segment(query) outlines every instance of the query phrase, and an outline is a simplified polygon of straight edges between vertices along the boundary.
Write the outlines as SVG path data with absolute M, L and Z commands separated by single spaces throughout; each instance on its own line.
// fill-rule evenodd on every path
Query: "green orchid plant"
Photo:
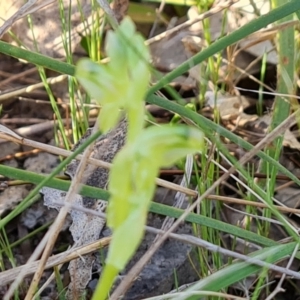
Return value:
M 107 224 L 112 230 L 112 239 L 110 244 L 105 266 L 93 299 L 106 299 L 114 281 L 119 272 L 123 270 L 128 262 L 134 254 L 143 237 L 149 207 L 155 191 L 155 180 L 161 167 L 171 166 L 179 159 L 191 153 L 199 152 L 203 146 L 203 134 L 198 129 L 182 125 L 174 125 L 152 126 L 144 129 L 144 98 L 146 94 L 150 78 L 150 69 L 149 65 L 150 53 L 141 35 L 136 33 L 135 26 L 129 18 L 125 18 L 115 32 L 109 32 L 106 43 L 106 51 L 111 61 L 105 64 L 96 63 L 84 58 L 79 62 L 76 69 L 76 77 L 90 95 L 101 105 L 100 120 L 101 129 L 106 132 L 114 127 L 125 112 L 128 123 L 128 127 L 126 144 L 119 152 L 114 159 L 110 174 L 108 187 L 110 195 L 107 211 Z

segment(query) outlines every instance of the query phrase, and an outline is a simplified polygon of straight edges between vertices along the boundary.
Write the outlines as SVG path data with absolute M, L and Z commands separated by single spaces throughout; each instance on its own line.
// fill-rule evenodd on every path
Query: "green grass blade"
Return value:
M 14 57 L 18 59 L 22 59 L 39 66 L 49 69 L 68 75 L 74 76 L 75 72 L 75 66 L 72 65 L 67 63 L 63 62 L 57 60 L 38 53 L 30 51 L 14 46 L 2 41 L 0 41 L 0 53 L 1 53 Z
M 219 291 L 224 288 L 226 288 L 234 283 L 242 280 L 247 277 L 260 271 L 262 267 L 257 265 L 252 264 L 245 262 L 241 262 L 239 263 L 235 263 L 223 269 L 218 271 L 207 277 L 203 279 L 194 285 L 190 288 L 185 291 L 188 292 L 203 290 L 210 291 Z M 269 263 L 274 263 L 281 260 L 292 253 L 296 247 L 296 243 L 291 243 L 289 244 L 280 245 L 265 249 L 260 250 L 253 253 L 248 257 L 254 258 L 258 260 L 265 261 Z M 197 296 L 191 296 L 189 297 L 177 297 L 173 300 L 196 300 L 200 298 Z
M 215 132 L 222 136 L 227 138 L 234 143 L 240 147 L 244 148 L 246 150 L 250 151 L 253 147 L 252 145 L 236 135 L 226 129 L 197 113 L 187 109 L 182 106 L 154 95 L 152 95 L 147 98 L 148 103 L 154 104 L 187 118 L 195 122 L 205 134 L 209 137 L 213 137 Z M 281 172 L 292 180 L 300 186 L 300 181 L 293 173 L 289 171 L 279 163 L 270 157 L 264 152 L 260 151 L 256 155 L 267 161 L 272 165 L 276 167 Z
M 270 246 L 278 244 L 270 239 L 258 235 L 254 233 L 232 225 L 222 222 L 218 220 L 191 213 L 187 216 L 186 221 L 219 230 L 248 240 L 264 246 Z M 0 165 L 0 174 L 16 179 L 29 181 L 35 184 L 38 184 L 43 181 L 46 186 L 66 191 L 69 189 L 70 183 L 69 181 L 62 180 L 54 178 L 49 179 L 45 184 L 44 180 L 48 177 L 47 176 L 13 168 L 8 166 Z M 150 207 L 151 212 L 166 216 L 177 218 L 181 216 L 183 212 L 183 210 L 157 203 L 152 203 Z M 106 191 L 99 188 L 83 185 L 80 194 L 86 196 L 107 201 L 109 197 L 109 193 Z M 0 229 L 19 213 L 14 213 L 15 209 L 11 214 L 0 220 Z M 22 211 L 19 208 L 17 212 Z
M 300 2 L 297 0 L 293 0 L 272 11 L 267 14 L 260 17 L 255 20 L 250 22 L 239 29 L 215 42 L 207 48 L 184 63 L 164 77 L 148 91 L 148 95 L 150 95 L 164 86 L 180 75 L 188 71 L 191 65 L 195 65 L 200 63 L 211 56 L 242 39 L 248 35 L 253 33 L 276 21 L 300 10 Z M 62 62 L 60 62 L 52 58 L 36 53 L 16 47 L 2 41 L 0 41 L 0 52 L 10 56 L 26 60 L 27 61 L 64 74 L 74 76 L 75 70 L 75 66 Z
M 84 151 L 84 149 L 101 135 L 100 130 L 87 139 L 83 144 L 79 146 L 73 154 L 68 157 L 61 163 L 56 167 L 50 175 L 43 177 L 41 181 L 37 183 L 37 185 L 27 196 L 20 204 L 15 207 L 13 211 L 0 221 L 0 228 L 3 228 L 7 223 L 37 200 L 38 195 L 41 188 L 46 185 L 46 183 L 63 170 L 64 167 L 71 162 L 71 160 Z M 10 176 L 8 167 L 7 169 L 2 165 L 0 165 L 3 173 L 0 173 L 5 176 Z M 27 171 L 23 171 L 23 176 L 27 175 L 27 180 L 33 178 L 33 173 Z M 21 170 L 14 169 L 14 175 L 20 174 Z M 11 178 L 18 178 L 12 175 Z M 24 176 L 22 180 L 26 180 Z M 12 169 L 9 170 L 12 171 Z

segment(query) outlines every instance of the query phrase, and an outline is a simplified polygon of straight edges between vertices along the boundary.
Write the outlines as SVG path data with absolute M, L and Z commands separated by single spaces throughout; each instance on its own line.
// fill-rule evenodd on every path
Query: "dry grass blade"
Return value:
M 282 275 L 279 282 L 274 290 L 265 300 L 270 300 L 274 299 L 277 294 L 281 292 L 284 292 L 284 289 L 281 287 L 285 278 L 286 278 L 286 274 L 282 274 Z M 299 245 L 297 244 L 288 262 L 287 267 L 288 268 L 290 268 L 291 267 L 297 253 L 299 248 Z
M 19 135 L 14 131 L 5 126 L 0 124 L 0 132 L 4 132 L 3 133 L 12 137 L 18 140 L 18 141 L 22 141 L 23 137 Z
M 109 245 L 111 238 L 107 237 L 93 243 L 74 248 L 62 253 L 49 257 L 45 266 L 45 270 L 61 264 L 66 263 L 79 257 L 83 255 L 91 253 L 98 250 L 103 247 Z M 0 278 L 1 284 L 6 285 L 13 281 L 20 273 L 25 271 L 24 275 L 26 276 L 31 275 L 35 273 L 38 267 L 40 261 L 39 260 L 5 271 L 0 273 Z
M 29 289 L 26 296 L 25 300 L 32 299 L 33 296 L 36 290 L 45 266 L 47 260 L 50 254 L 54 244 L 68 212 L 68 208 L 64 206 L 60 211 L 56 219 L 53 224 L 36 249 L 28 261 L 35 261 L 42 252 L 44 248 L 45 248 L 37 270 L 32 281 Z M 83 175 L 84 170 L 92 148 L 93 144 L 91 144 L 84 152 L 76 173 L 77 179 L 72 181 L 70 188 L 66 196 L 65 202 L 72 202 L 74 196 L 80 187 L 80 180 Z M 24 273 L 21 272 L 14 282 L 10 287 L 6 294 L 4 299 L 10 299 L 15 289 L 20 283 L 24 276 Z M 100 125 L 96 122 L 94 128 L 98 128 Z
M 37 270 L 36 271 L 28 291 L 25 299 L 31 300 L 36 290 L 41 277 L 44 270 L 44 267 L 49 256 L 54 246 L 54 244 L 57 238 L 64 221 L 69 211 L 68 207 L 63 207 L 60 211 L 55 221 L 49 230 L 51 239 L 46 243 L 44 251 Z M 80 190 L 80 183 L 84 173 L 88 158 L 89 158 L 93 149 L 93 142 L 85 150 L 83 154 L 82 160 L 80 162 L 76 171 L 76 175 L 72 181 L 68 192 L 65 198 L 65 203 L 71 203 L 74 201 L 76 193 Z M 94 127 L 94 131 L 98 130 L 99 125 L 97 121 Z
M 113 23 L 115 27 L 118 23 L 115 13 L 111 8 L 109 4 L 106 0 L 97 0 L 98 3 L 103 10 L 107 15 L 112 23 Z
M 15 138 L 14 136 L 5 134 L 0 132 L 0 139 L 4 139 L 10 141 L 42 150 L 46 152 L 66 157 L 71 156 L 72 152 L 64 149 L 49 145 L 45 145 L 45 144 L 30 140 L 31 139 L 26 139 L 22 137 L 22 139 Z M 163 180 L 164 179 L 156 178 L 156 184 L 160 186 L 180 192 L 192 197 L 197 197 L 198 193 L 190 189 L 181 186 L 174 183 Z M 111 164 L 104 161 L 92 158 L 89 158 L 87 162 L 95 166 L 102 167 L 108 169 L 111 167 Z M 82 160 L 82 155 L 79 155 L 75 158 L 78 160 Z
M 266 267 L 281 273 L 300 278 L 299 273 L 292 271 L 287 268 L 279 267 L 275 265 L 264 262 L 257 259 L 249 258 L 248 256 L 234 252 L 235 251 L 228 250 L 193 236 L 184 234 L 177 234 L 171 233 L 169 237 L 176 240 L 196 246 L 205 248 L 211 251 L 221 253 L 225 255 L 264 267 Z M 95 251 L 102 247 L 109 245 L 111 238 L 108 237 L 80 247 L 73 248 L 65 252 L 49 257 L 44 269 L 53 267 L 77 258 Z M 30 275 L 34 273 L 38 267 L 39 261 L 35 261 L 19 267 L 0 273 L 0 279 L 3 284 L 8 284 L 15 279 L 16 276 L 26 268 L 26 275 Z M 106 215 L 95 211 L 72 205 L 73 204 L 59 203 L 63 206 L 65 205 L 70 208 L 75 209 L 82 210 L 88 213 L 102 217 Z M 161 235 L 166 232 L 165 231 L 152 227 L 146 226 L 146 231 Z
M 186 160 L 185 169 L 184 175 L 181 181 L 180 186 L 186 188 L 189 186 L 193 167 L 193 156 L 189 155 Z M 173 207 L 180 208 L 182 207 L 186 199 L 186 195 L 184 194 L 185 193 L 177 192 L 174 198 L 174 200 Z M 162 230 L 165 231 L 171 227 L 171 226 L 174 222 L 175 218 L 167 217 L 166 217 L 161 227 Z M 158 238 L 159 236 L 155 236 L 154 243 Z
M 13 75 L 9 73 L 6 79 L 1 81 L 0 86 L 4 86 L 18 79 L 20 79 L 30 75 L 36 72 L 37 72 L 37 68 L 35 67 L 32 68 L 16 74 Z
M 207 196 L 207 199 L 214 200 L 231 203 L 239 204 L 247 206 L 247 205 L 252 206 L 259 208 L 268 208 L 268 205 L 267 205 L 263 203 L 256 202 L 245 200 L 234 198 L 216 195 L 211 195 Z M 298 214 L 300 213 L 300 209 L 293 208 L 275 205 L 274 208 L 278 209 L 277 210 L 285 213 Z
M 28 2 L 24 4 L 21 8 L 2 25 L 0 29 L 0 39 L 8 29 L 18 20 L 33 12 L 38 10 L 54 2 L 56 0 L 44 0 L 39 2 L 41 2 L 39 6 L 37 6 L 37 2 L 40 0 L 29 0 Z
M 11 91 L 7 91 L 3 93 L 0 94 L 0 103 L 6 100 L 10 99 L 14 97 L 21 96 L 19 95 L 29 93 L 36 89 L 45 87 L 43 82 L 39 82 L 39 83 L 34 84 L 23 88 L 15 89 Z M 58 83 L 64 80 L 69 76 L 66 75 L 60 75 L 56 77 L 47 78 L 47 83 L 51 85 L 54 84 Z

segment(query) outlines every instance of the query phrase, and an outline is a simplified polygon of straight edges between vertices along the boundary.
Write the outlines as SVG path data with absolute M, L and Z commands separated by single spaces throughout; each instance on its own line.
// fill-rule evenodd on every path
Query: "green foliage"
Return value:
M 78 63 L 76 75 L 79 80 L 93 98 L 97 100 L 102 107 L 100 115 L 100 126 L 105 132 L 115 126 L 120 117 L 121 113 L 120 109 L 124 109 L 129 115 L 133 114 L 135 117 L 129 121 L 133 121 L 137 118 L 140 119 L 144 109 L 142 103 L 147 87 L 150 76 L 148 64 L 150 56 L 149 51 L 145 45 L 142 36 L 134 33 L 135 29 L 134 25 L 127 17 L 116 32 L 109 32 L 107 37 L 106 50 L 110 57 L 110 62 L 106 64 L 98 64 L 86 59 L 82 60 Z
M 266 261 L 269 263 L 274 263 L 291 254 L 295 248 L 297 244 L 296 242 L 264 248 L 254 252 L 249 255 L 249 261 L 241 262 L 236 262 L 222 269 L 215 272 L 199 281 L 184 291 L 183 296 L 174 297 L 171 299 L 176 300 L 197 300 L 200 298 L 196 295 L 191 294 L 196 291 L 219 291 L 227 287 L 236 282 L 240 282 L 244 279 L 253 274 L 260 271 L 262 267 L 253 263 L 251 263 L 251 259 L 255 259 L 257 263 L 257 261 Z
M 108 215 L 108 224 L 114 231 L 115 237 L 119 236 L 112 242 L 111 247 L 116 251 L 113 255 L 113 250 L 109 254 L 106 264 L 111 264 L 120 270 L 125 267 L 124 263 L 129 260 L 132 254 L 132 249 L 136 248 L 141 240 L 149 206 L 154 193 L 155 187 L 154 183 L 160 167 L 166 167 L 173 164 L 182 157 L 192 152 L 199 151 L 202 147 L 203 135 L 198 130 L 184 126 L 178 126 L 174 127 L 166 126 L 160 127 L 151 127 L 144 130 L 134 143 L 127 144 L 116 157 L 111 171 L 109 189 L 111 196 L 107 211 Z M 122 248 L 121 245 L 126 245 L 129 238 L 131 247 Z M 126 176 L 121 176 L 124 172 L 127 169 Z M 121 253 L 119 249 L 124 249 Z M 115 241 L 116 247 L 113 247 Z
M 100 126 L 106 132 L 116 125 L 125 111 L 128 121 L 127 142 L 123 149 L 116 155 L 110 174 L 109 189 L 111 195 L 107 211 L 107 217 L 108 225 L 113 229 L 113 236 L 104 270 L 94 297 L 98 299 L 105 299 L 118 272 L 124 269 L 127 263 L 134 253 L 142 239 L 148 211 L 155 189 L 155 179 L 161 166 L 171 166 L 179 159 L 186 155 L 201 150 L 204 135 L 197 129 L 184 126 L 166 126 L 143 129 L 144 114 L 144 105 L 143 100 L 146 94 L 150 75 L 150 70 L 148 64 L 150 57 L 149 51 L 140 35 L 135 32 L 134 24 L 127 17 L 115 32 L 110 32 L 107 37 L 106 50 L 111 60 L 106 64 L 98 64 L 85 59 L 79 62 L 76 71 L 76 76 L 89 93 L 102 106 L 100 114 Z M 122 175 L 126 172 L 126 176 Z

